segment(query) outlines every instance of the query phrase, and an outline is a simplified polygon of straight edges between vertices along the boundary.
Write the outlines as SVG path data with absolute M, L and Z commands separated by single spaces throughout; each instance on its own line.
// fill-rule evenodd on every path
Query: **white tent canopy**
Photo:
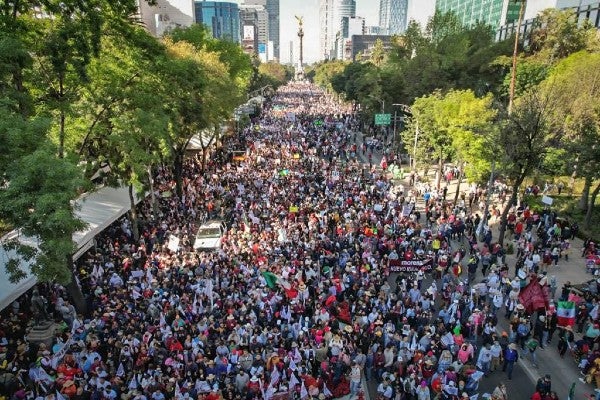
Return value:
M 76 215 L 88 225 L 85 229 L 73 235 L 73 240 L 76 244 L 78 250 L 74 255 L 74 259 L 78 258 L 93 245 L 95 236 L 101 232 L 130 209 L 130 201 L 127 187 L 114 188 L 104 187 L 95 192 L 87 193 L 76 199 Z M 29 273 L 31 262 L 20 260 L 22 270 L 27 273 L 27 277 L 14 284 L 9 281 L 9 277 L 6 271 L 6 266 L 9 260 L 19 256 L 13 251 L 7 251 L 0 245 L 0 310 L 5 308 L 25 292 L 36 284 L 36 278 Z M 35 239 L 24 237 L 15 230 L 4 236 L 0 242 L 17 239 L 21 244 L 37 247 Z M 134 201 L 138 203 L 141 199 L 136 196 Z

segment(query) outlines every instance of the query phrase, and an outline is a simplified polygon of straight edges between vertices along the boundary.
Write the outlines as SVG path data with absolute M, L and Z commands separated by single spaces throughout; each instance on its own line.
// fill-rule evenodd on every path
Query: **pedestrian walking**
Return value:
M 512 381 L 512 377 L 514 366 L 518 361 L 519 357 L 518 348 L 515 343 L 510 343 L 505 353 L 504 358 L 504 362 L 502 371 L 507 373 L 508 379 Z

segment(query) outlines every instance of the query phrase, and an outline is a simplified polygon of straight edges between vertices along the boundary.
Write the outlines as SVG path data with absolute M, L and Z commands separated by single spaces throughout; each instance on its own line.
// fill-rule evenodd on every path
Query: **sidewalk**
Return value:
M 572 382 L 576 384 L 574 399 L 586 399 L 588 395 L 594 391 L 594 387 L 579 380 L 582 376 L 572 356 L 568 353 L 561 359 L 557 350 L 558 336 L 555 332 L 552 342 L 544 349 L 537 350 L 538 368 L 535 368 L 529 360 L 520 360 L 519 365 L 529 377 L 532 382 L 530 392 L 526 391 L 521 398 L 528 398 L 533 393 L 537 379 L 546 374 L 550 374 L 552 378 L 552 389 L 556 391 L 560 399 L 566 399 Z M 573 284 L 583 283 L 593 278 L 586 270 L 585 262 L 581 255 L 583 244 L 582 239 L 577 238 L 571 241 L 571 252 L 569 260 L 560 259 L 557 266 L 549 267 L 548 276 L 554 275 L 557 280 L 557 288 L 556 295 L 558 296 L 565 282 L 569 281 Z M 457 187 L 456 179 L 448 185 L 447 199 L 454 199 Z M 506 261 L 510 268 L 511 273 L 514 273 L 514 266 L 516 262 L 516 254 L 506 255 Z M 494 221 L 492 225 L 493 233 L 493 242 L 498 240 L 499 221 Z M 499 330 L 507 330 L 509 325 L 507 320 L 500 316 L 498 326 Z M 418 202 L 417 207 L 422 209 L 424 204 L 422 200 Z M 435 171 L 431 171 L 430 181 L 433 182 Z M 581 334 L 575 333 L 576 340 L 581 339 Z M 476 280 L 483 278 L 479 270 Z M 505 237 L 505 243 L 510 242 L 510 237 Z M 401 182 L 408 187 L 408 180 Z M 463 181 L 462 189 L 466 189 L 466 185 Z M 464 274 L 466 274 L 466 268 L 463 268 Z

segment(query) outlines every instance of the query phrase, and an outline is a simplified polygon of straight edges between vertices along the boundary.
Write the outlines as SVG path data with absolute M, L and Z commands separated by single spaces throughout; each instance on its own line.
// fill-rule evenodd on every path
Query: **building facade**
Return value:
M 336 37 L 335 49 L 336 59 L 344 60 L 348 60 L 352 59 L 351 49 L 352 51 L 352 41 L 351 39 L 353 35 L 365 35 L 366 33 L 365 19 L 361 17 L 343 17 L 342 20 L 341 28 Z
M 268 15 L 269 19 L 269 41 L 272 42 L 272 52 L 269 52 L 269 59 L 280 60 L 280 0 L 267 0 L 266 5 Z
M 351 38 L 351 56 L 353 61 L 361 61 L 369 59 L 377 42 L 377 41 L 381 41 L 385 50 L 391 50 L 391 40 L 392 36 L 388 35 L 353 35 Z
M 600 1 L 596 0 L 592 1 L 588 0 L 577 0 L 576 2 L 564 0 L 553 1 L 557 6 L 561 5 L 561 7 L 552 7 L 550 8 L 570 9 L 574 10 L 577 16 L 579 23 L 583 23 L 586 19 L 594 26 L 600 29 Z M 526 41 L 529 34 L 535 25 L 535 18 L 543 9 L 536 8 L 525 12 L 525 17 L 519 29 L 521 38 Z M 517 28 L 517 20 L 502 26 L 498 29 L 496 36 L 496 40 L 505 40 L 512 37 Z
M 334 44 L 336 34 L 335 15 L 335 7 L 334 0 L 319 0 L 319 46 L 320 56 L 325 59 L 329 59 L 331 50 Z
M 384 33 L 390 35 L 395 35 L 402 34 L 406 29 L 407 24 L 408 0 L 380 0 L 379 19 L 379 25 Z
M 320 51 L 324 59 L 330 59 L 337 58 L 338 54 L 338 42 L 343 36 L 343 22 L 344 18 L 352 18 L 356 17 L 356 0 L 320 0 L 319 14 L 320 44 Z
M 265 55 L 260 57 L 270 60 L 279 59 L 280 37 L 279 12 L 279 0 L 242 0 L 240 7 L 241 19 L 246 21 L 250 18 L 244 15 L 252 12 L 248 9 L 253 8 L 257 10 L 256 21 L 254 24 L 258 27 L 258 37 L 259 47 L 267 51 L 258 53 Z
M 213 37 L 221 39 L 229 39 L 239 44 L 241 40 L 240 31 L 240 11 L 237 3 L 229 2 L 207 1 L 195 1 L 195 22 L 207 26 Z
M 138 3 L 139 17 L 148 31 L 153 35 L 158 37 L 162 36 L 171 29 L 178 27 L 187 27 L 192 25 L 195 19 L 194 10 L 194 0 L 157 0 L 154 6 L 149 5 L 147 1 L 139 0 Z
M 437 0 L 436 5 L 437 10 L 444 13 L 449 12 L 455 13 L 464 26 L 472 26 L 478 23 L 484 23 L 496 30 L 501 26 L 517 19 L 521 3 L 509 0 Z
M 267 45 L 269 40 L 268 35 L 268 16 L 266 8 L 261 5 L 250 5 L 244 4 L 240 6 L 240 18 L 242 29 L 242 43 L 245 51 L 250 54 L 258 54 L 262 61 L 266 61 L 267 57 Z

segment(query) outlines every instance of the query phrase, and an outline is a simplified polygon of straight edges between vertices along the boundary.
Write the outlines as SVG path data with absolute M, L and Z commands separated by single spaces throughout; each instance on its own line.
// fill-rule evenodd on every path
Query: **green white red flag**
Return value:
M 559 301 L 557 309 L 557 324 L 560 326 L 573 326 L 575 323 L 575 318 L 576 314 L 575 307 L 575 303 L 571 301 Z

